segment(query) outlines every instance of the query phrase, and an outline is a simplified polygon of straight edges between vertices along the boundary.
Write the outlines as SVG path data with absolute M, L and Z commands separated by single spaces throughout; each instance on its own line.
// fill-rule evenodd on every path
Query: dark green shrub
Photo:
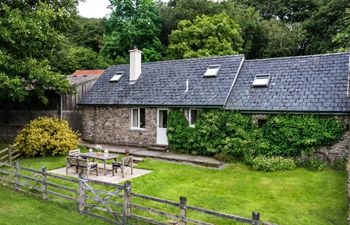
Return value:
M 339 140 L 345 129 L 344 124 L 333 118 L 329 118 L 323 119 L 315 116 L 303 115 L 277 115 L 268 120 L 263 128 L 263 138 L 269 142 L 269 149 L 259 149 L 261 155 L 275 155 L 292 157 L 299 156 L 303 153 L 310 155 L 313 151 L 315 147 L 329 145 Z
M 57 118 L 39 117 L 28 124 L 20 131 L 15 140 L 16 149 L 17 149 L 24 153 L 25 155 L 33 157 L 39 155 L 64 155 L 70 150 L 77 148 L 78 142 L 78 134 L 71 130 L 68 125 L 67 121 L 61 120 Z
M 276 171 L 281 170 L 291 170 L 296 168 L 296 164 L 292 158 L 285 158 L 278 156 L 266 157 L 268 156 L 259 156 L 254 158 L 249 162 L 248 162 L 253 169 L 268 172 Z
M 310 115 L 282 115 L 272 116 L 262 128 L 259 128 L 253 124 L 249 115 L 243 115 L 237 112 L 218 110 L 202 110 L 200 113 L 194 128 L 190 127 L 183 113 L 179 110 L 174 110 L 170 112 L 168 126 L 168 133 L 169 145 L 171 149 L 192 154 L 205 155 L 213 155 L 221 153 L 238 159 L 243 159 L 248 162 L 253 158 L 260 155 L 271 156 L 296 157 L 304 155 L 311 155 L 315 148 L 320 146 L 329 145 L 339 140 L 345 130 L 344 124 L 333 118 L 322 118 Z

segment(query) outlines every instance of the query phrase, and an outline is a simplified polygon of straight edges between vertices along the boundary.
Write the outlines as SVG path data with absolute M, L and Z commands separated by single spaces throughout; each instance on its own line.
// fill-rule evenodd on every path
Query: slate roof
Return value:
M 227 109 L 231 109 L 245 111 L 266 111 L 301 112 L 350 112 L 350 102 L 347 96 L 349 69 L 349 53 L 317 55 L 310 56 L 292 57 L 253 60 L 246 60 L 243 65 L 228 99 L 226 106 Z M 257 74 L 270 74 L 270 82 L 268 87 L 251 87 L 254 78 Z
M 165 106 L 182 106 L 223 107 L 234 79 L 243 59 L 243 55 L 236 55 L 234 56 L 226 56 L 206 58 L 166 61 L 147 63 L 142 63 L 142 74 L 134 84 L 130 84 L 129 79 L 129 65 L 110 66 L 101 77 L 96 82 L 85 97 L 78 103 L 82 105 L 130 105 Z M 220 63 L 221 67 L 218 73 L 217 77 L 204 78 L 203 76 L 208 66 Z M 119 82 L 108 82 L 117 71 L 125 71 Z M 186 80 L 188 80 L 189 86 L 187 93 L 186 90 Z
M 173 106 L 214 107 L 251 112 L 303 112 L 326 113 L 348 113 L 350 109 L 350 101 L 348 97 L 349 53 L 289 57 L 252 60 L 245 60 L 243 55 L 156 62 L 142 64 L 142 74 L 135 84 L 129 84 L 129 65 L 110 66 L 80 102 L 81 105 L 98 105 Z M 270 74 L 270 82 L 268 87 L 251 87 L 255 75 Z M 205 78 L 203 76 L 208 66 L 220 63 L 221 67 L 217 77 Z M 119 82 L 109 82 L 110 78 L 118 71 L 125 71 Z M 186 93 L 186 82 L 187 78 L 189 82 L 189 89 Z M 244 61 L 240 70 L 239 69 L 243 59 Z

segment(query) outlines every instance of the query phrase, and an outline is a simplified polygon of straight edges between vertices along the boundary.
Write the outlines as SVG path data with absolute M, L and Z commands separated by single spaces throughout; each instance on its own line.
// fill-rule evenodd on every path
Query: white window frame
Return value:
M 199 111 L 199 110 L 195 108 L 190 108 L 188 112 L 189 114 L 188 113 L 189 123 L 190 128 L 191 127 L 195 127 L 195 124 L 191 124 L 192 119 L 191 116 L 191 112 L 192 110 L 196 110 L 197 112 L 197 117 L 198 119 Z
M 216 77 L 219 72 L 221 65 L 209 65 L 207 68 L 206 72 L 204 73 L 204 77 Z
M 270 80 L 270 75 L 268 74 L 258 74 L 260 75 L 256 75 L 253 81 L 252 86 L 253 87 L 268 87 Z
M 140 121 L 140 109 L 142 108 L 131 108 L 130 115 L 130 121 L 131 129 L 134 130 L 145 130 L 145 128 L 141 128 L 140 125 L 141 124 Z M 134 110 L 137 110 L 138 114 L 137 112 L 138 116 L 137 121 L 137 127 L 135 127 L 133 126 L 134 122 L 133 124 L 134 121 L 133 120 L 134 116 L 133 113 L 134 115 Z M 146 114 L 146 110 L 144 107 L 145 111 L 145 115 Z M 146 117 L 146 115 L 144 116 Z M 146 118 L 144 119 L 146 120 Z

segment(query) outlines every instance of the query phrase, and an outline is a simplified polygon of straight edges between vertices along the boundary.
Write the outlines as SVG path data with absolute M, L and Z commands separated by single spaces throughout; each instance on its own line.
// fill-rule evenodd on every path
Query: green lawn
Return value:
M 178 201 L 180 195 L 188 198 L 188 204 L 242 216 L 250 217 L 251 211 L 255 210 L 260 212 L 263 220 L 281 224 L 315 225 L 346 224 L 347 211 L 346 184 L 347 177 L 345 171 L 326 169 L 322 171 L 312 171 L 302 168 L 291 171 L 285 171 L 268 173 L 253 171 L 244 165 L 239 163 L 231 164 L 222 170 L 173 163 L 154 160 L 146 160 L 137 167 L 152 170 L 150 174 L 132 180 L 134 192 L 155 196 L 171 200 Z M 21 165 L 39 169 L 43 166 L 52 169 L 65 166 L 65 157 L 46 157 L 44 158 L 24 159 L 20 160 Z
M 0 186 L 0 224 L 5 225 L 48 225 L 46 224 L 55 225 L 67 224 L 74 225 L 98 225 L 107 224 L 97 219 L 81 215 L 78 213 L 76 208 L 71 205 L 60 204 L 51 202 L 46 202 L 40 199 L 8 189 L 4 187 Z

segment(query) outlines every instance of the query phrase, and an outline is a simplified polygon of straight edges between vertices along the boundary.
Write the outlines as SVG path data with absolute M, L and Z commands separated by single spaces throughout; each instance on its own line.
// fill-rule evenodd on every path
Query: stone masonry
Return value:
M 332 162 L 337 160 L 348 159 L 349 155 L 349 132 L 346 132 L 342 137 L 339 142 L 336 143 L 330 146 L 320 147 L 322 148 L 317 149 L 315 153 L 323 158 L 329 162 Z
M 90 142 L 99 143 L 103 143 L 136 146 L 150 146 L 156 144 L 156 124 L 157 118 L 156 119 L 157 108 L 146 108 L 145 114 L 145 129 L 131 129 L 131 108 L 107 107 L 82 107 L 82 118 L 83 122 L 82 139 Z

